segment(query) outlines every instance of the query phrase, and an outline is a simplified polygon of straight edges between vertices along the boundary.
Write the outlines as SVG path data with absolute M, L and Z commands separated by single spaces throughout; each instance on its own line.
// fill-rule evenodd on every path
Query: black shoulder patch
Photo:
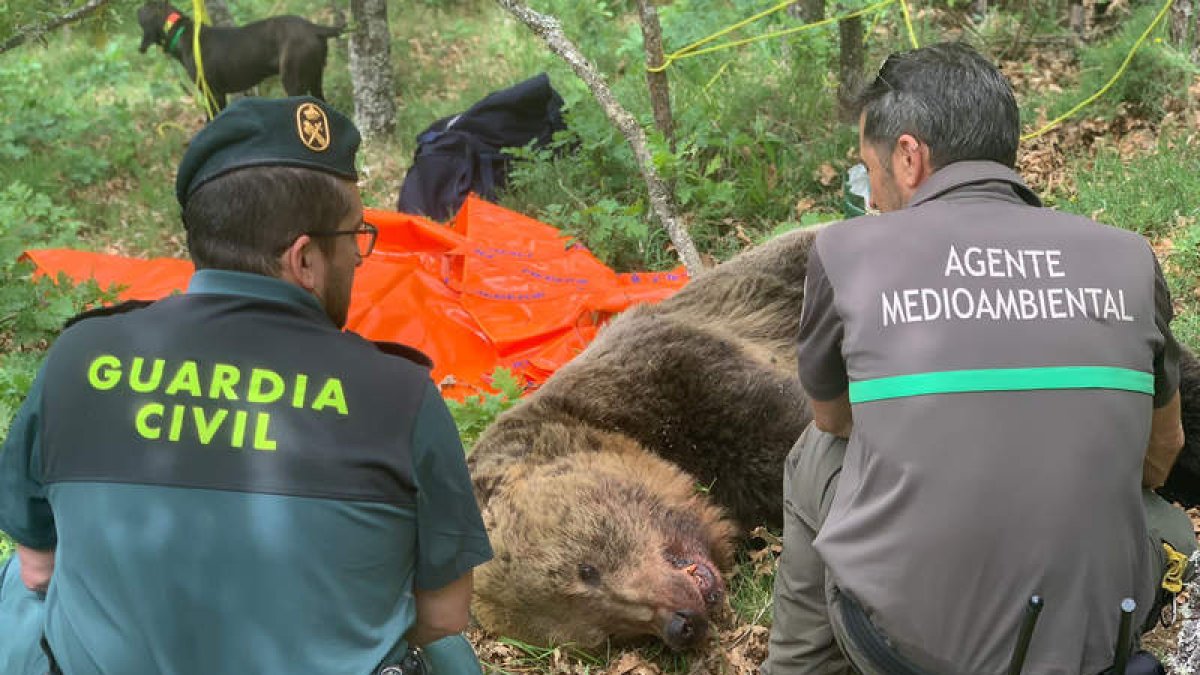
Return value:
M 145 300 L 130 300 L 112 305 L 98 307 L 82 312 L 67 320 L 63 326 L 64 330 L 83 320 L 97 317 L 121 314 L 140 309 L 148 306 L 154 302 Z
M 413 347 L 399 343 L 383 341 L 373 341 L 373 344 L 382 352 L 389 355 L 406 359 L 424 367 L 432 369 L 434 364 L 431 358 L 419 350 Z

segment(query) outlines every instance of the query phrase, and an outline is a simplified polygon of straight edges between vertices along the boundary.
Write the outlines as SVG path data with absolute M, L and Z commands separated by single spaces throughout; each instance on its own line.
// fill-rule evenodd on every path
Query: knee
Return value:
M 462 634 L 455 634 L 437 640 L 426 645 L 423 649 L 426 661 L 433 675 L 482 675 L 477 655 L 471 645 Z

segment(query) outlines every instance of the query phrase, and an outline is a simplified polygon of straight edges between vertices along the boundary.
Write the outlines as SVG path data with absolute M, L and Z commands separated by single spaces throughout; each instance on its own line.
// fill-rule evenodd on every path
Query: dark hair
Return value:
M 276 276 L 280 273 L 279 255 L 303 233 L 334 231 L 340 222 L 347 218 L 356 206 L 353 199 L 354 188 L 349 181 L 327 173 L 303 168 L 273 166 L 240 169 L 214 179 L 201 186 L 188 200 L 182 215 L 190 254 L 197 269 L 222 269 Z M 326 250 L 332 246 L 334 237 L 316 240 Z
M 934 171 L 959 160 L 991 160 L 1011 167 L 1015 166 L 1020 124 L 1018 107 L 1010 84 L 999 70 L 972 47 L 964 43 L 942 43 L 891 55 L 884 63 L 875 79 L 863 89 L 853 104 L 854 117 L 865 115 L 863 133 L 865 139 L 887 150 L 883 156 L 890 158 L 892 149 L 901 134 L 910 134 L 929 147 L 931 163 Z

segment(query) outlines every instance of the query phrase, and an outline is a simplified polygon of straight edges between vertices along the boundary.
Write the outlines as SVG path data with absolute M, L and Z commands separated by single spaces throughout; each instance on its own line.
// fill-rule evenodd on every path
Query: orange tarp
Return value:
M 471 196 L 448 227 L 418 216 L 368 209 L 364 219 L 381 229 L 375 252 L 366 259 L 356 275 L 347 327 L 369 338 L 405 343 L 423 351 L 435 361 L 433 376 L 445 395 L 457 398 L 482 390 L 495 367 L 507 367 L 536 385 L 585 347 L 605 319 L 635 303 L 661 300 L 688 281 L 682 267 L 672 272 L 617 274 L 553 227 Z M 154 299 L 185 289 L 193 268 L 188 261 L 165 258 L 145 260 L 86 252 L 59 249 L 27 251 L 40 272 L 56 275 L 62 271 L 77 282 L 93 277 L 103 287 L 118 284 L 122 299 Z

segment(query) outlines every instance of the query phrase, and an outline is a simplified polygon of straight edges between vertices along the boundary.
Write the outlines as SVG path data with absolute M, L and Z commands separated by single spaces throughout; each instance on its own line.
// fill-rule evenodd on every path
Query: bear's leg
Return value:
M 811 544 L 827 515 L 835 492 L 846 448 L 846 441 L 820 431 L 810 424 L 790 452 L 784 468 L 784 519 L 783 548 L 776 573 L 773 597 L 773 617 L 768 656 L 761 669 L 762 675 L 840 675 L 854 672 L 838 647 L 830 624 L 826 594 L 826 568 Z

